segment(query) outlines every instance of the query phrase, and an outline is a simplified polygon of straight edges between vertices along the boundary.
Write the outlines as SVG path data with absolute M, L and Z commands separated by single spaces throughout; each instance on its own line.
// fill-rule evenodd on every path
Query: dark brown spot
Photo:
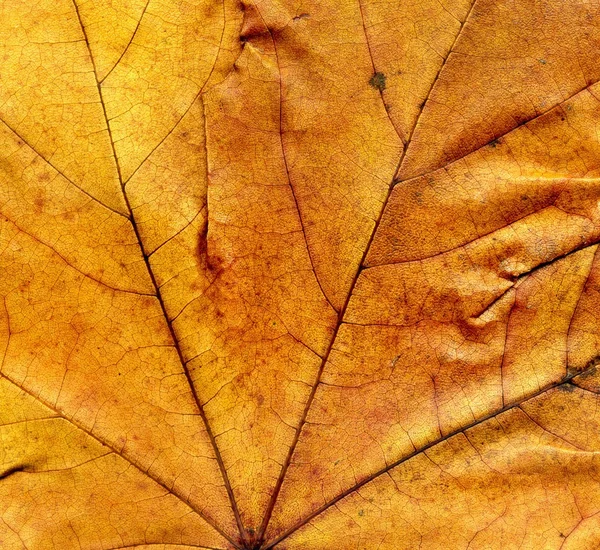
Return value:
M 381 91 L 385 90 L 386 86 L 386 77 L 384 73 L 380 72 L 375 72 L 369 81 L 369 85 L 373 88 Z
M 43 209 L 46 203 L 45 199 L 41 197 L 37 197 L 34 201 L 34 205 L 35 207 L 36 213 L 40 213 Z

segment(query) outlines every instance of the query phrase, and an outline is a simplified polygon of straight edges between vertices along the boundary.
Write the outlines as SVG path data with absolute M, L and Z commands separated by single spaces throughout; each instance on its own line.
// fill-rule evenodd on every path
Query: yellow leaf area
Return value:
M 594 549 L 600 547 L 600 128 L 600 4 L 599 0 L 5 0 L 0 3 L 0 544 L 1 550 L 234 550 Z

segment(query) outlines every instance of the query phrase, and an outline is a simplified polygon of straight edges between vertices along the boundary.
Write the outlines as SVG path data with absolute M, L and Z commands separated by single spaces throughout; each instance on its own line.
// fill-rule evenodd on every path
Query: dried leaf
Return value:
M 224 549 L 586 549 L 600 546 L 600 251 L 600 4 L 595 0 L 405 0 L 291 2 L 287 0 L 6 0 L 0 3 L 0 344 L 0 548 L 9 550 Z

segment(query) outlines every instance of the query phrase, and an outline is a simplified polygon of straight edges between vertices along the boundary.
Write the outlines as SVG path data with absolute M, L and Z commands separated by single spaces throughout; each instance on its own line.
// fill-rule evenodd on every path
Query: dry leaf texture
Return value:
M 4 550 L 188 550 L 193 548 L 256 550 L 592 549 L 600 547 L 600 200 L 600 1 L 585 0 L 0 0 L 0 547 Z

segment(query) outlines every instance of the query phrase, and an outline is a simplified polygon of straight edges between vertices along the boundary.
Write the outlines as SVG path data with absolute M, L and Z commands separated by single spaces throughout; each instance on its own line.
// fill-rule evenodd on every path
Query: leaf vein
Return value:
M 512 409 L 520 408 L 522 404 L 561 386 L 570 383 L 572 379 L 584 375 L 595 367 L 591 366 L 582 371 L 565 376 L 561 380 L 545 385 L 539 390 L 529 394 L 519 401 L 505 406 L 468 424 L 462 428 L 452 431 L 441 438 L 430 442 L 419 449 L 397 460 L 374 473 L 342 492 L 322 506 L 312 512 L 300 521 L 264 546 L 262 550 L 270 550 L 299 529 L 352 493 L 416 456 L 457 435 L 465 432 Z
M 153 271 L 141 237 L 125 187 L 125 183 L 123 179 L 118 157 L 116 151 L 100 83 L 97 76 L 97 72 L 94 59 L 92 55 L 86 31 L 81 18 L 76 0 L 72 0 L 87 46 L 89 55 L 94 71 L 99 96 L 102 107 L 119 180 L 121 184 L 123 196 L 130 215 L 129 219 L 136 237 L 150 278 L 155 289 L 157 299 L 161 308 L 167 326 L 176 350 L 185 376 L 212 446 L 230 502 L 240 534 L 244 533 L 239 512 L 224 464 L 212 430 L 210 426 L 200 399 L 195 387 L 172 323 L 169 319 L 164 301 Z M 235 546 L 240 547 L 234 540 L 212 521 L 207 522 Z M 196 510 L 190 505 L 198 514 L 202 515 L 200 510 Z

